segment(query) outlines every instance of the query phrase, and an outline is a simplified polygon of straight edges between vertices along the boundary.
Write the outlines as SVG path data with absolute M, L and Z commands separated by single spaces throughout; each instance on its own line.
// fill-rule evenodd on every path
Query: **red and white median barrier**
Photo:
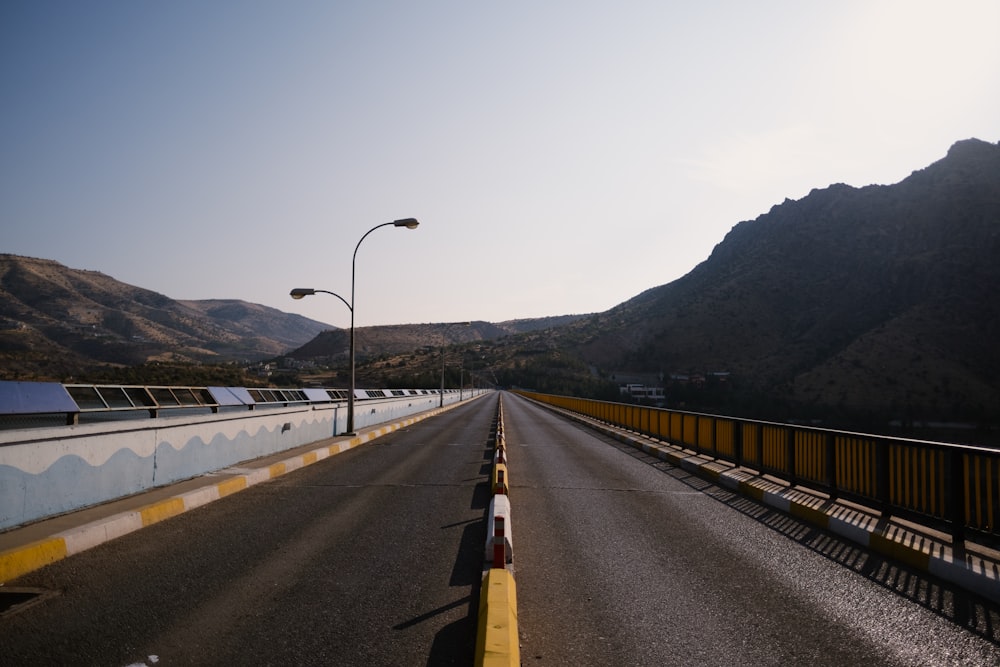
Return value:
M 484 554 L 485 561 L 492 563 L 492 567 L 504 567 L 513 560 L 512 531 L 510 504 L 508 495 L 494 495 L 490 503 L 487 530 L 487 536 Z M 498 559 L 498 554 L 502 554 L 502 558 Z

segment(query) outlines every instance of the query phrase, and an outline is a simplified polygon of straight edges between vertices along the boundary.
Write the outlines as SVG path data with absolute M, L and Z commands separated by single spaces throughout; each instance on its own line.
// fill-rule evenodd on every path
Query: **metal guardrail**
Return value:
M 161 411 L 203 409 L 215 413 L 225 408 L 254 410 L 259 407 L 347 402 L 349 390 L 316 388 L 294 389 L 126 385 L 68 384 L 44 382 L 0 381 L 0 421 L 18 426 L 51 425 L 53 418 L 60 418 L 67 426 L 79 423 L 81 415 L 132 415 L 145 411 L 150 418 L 160 416 Z M 360 401 L 400 397 L 439 396 L 442 392 L 436 389 L 355 389 L 355 400 Z M 458 393 L 460 389 L 444 389 L 445 394 Z
M 950 533 L 955 545 L 962 544 L 970 534 L 992 545 L 1000 544 L 1000 450 L 970 446 L 822 429 L 586 399 L 518 391 L 528 398 L 691 449 L 696 452 L 785 480 L 791 485 L 814 489 L 834 499 L 841 498 L 869 506 L 885 515 L 899 516 Z

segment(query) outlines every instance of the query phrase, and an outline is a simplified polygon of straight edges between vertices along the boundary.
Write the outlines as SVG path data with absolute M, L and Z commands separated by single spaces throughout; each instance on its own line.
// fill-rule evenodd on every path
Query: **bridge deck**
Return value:
M 653 456 L 830 531 L 916 569 L 935 575 L 995 601 L 1000 601 L 1000 552 L 969 542 L 964 552 L 954 552 L 948 536 L 894 517 L 882 517 L 863 507 L 841 501 L 832 502 L 805 490 L 788 488 L 776 480 L 735 469 L 640 435 L 614 430 L 613 435 Z M 21 574 L 126 533 L 209 502 L 250 485 L 293 470 L 388 433 L 402 423 L 373 426 L 353 437 L 338 436 L 172 485 L 0 533 L 0 584 Z

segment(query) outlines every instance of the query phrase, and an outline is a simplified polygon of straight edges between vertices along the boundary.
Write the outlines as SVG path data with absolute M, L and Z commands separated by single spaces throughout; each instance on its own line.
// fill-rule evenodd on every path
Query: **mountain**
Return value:
M 749 393 L 766 394 L 802 406 L 961 418 L 1000 414 L 1000 146 L 973 139 L 956 143 L 941 160 L 895 184 L 857 188 L 839 183 L 773 207 L 768 213 L 736 225 L 703 263 L 679 280 L 649 290 L 608 311 L 568 326 L 562 347 L 605 372 L 671 374 L 725 372 Z
M 568 324 L 586 317 L 585 315 L 566 315 L 532 319 L 512 320 L 495 324 L 481 321 L 433 324 L 414 324 L 360 327 L 355 329 L 356 356 L 377 355 L 398 355 L 418 350 L 435 351 L 442 347 L 496 340 L 517 334 L 544 330 Z M 299 360 L 340 357 L 349 353 L 350 339 L 348 330 L 323 331 L 316 338 L 284 356 Z
M 100 272 L 72 269 L 51 260 L 0 253 L 0 379 L 61 379 L 103 364 L 134 366 L 151 362 L 205 363 L 241 360 L 260 361 L 287 355 L 292 358 L 335 357 L 349 350 L 349 332 L 307 318 L 239 300 L 173 300 L 161 294 L 123 283 Z M 558 316 L 499 323 L 476 322 L 365 327 L 356 329 L 358 355 L 396 353 L 424 347 L 438 347 L 479 340 L 489 340 L 571 322 L 583 316 Z
M 158 293 L 122 283 L 102 273 L 68 268 L 54 261 L 0 253 L 0 353 L 4 378 L 47 376 L 61 377 L 97 363 L 135 365 L 153 361 L 203 362 L 271 358 L 308 341 L 329 326 L 304 317 L 237 300 L 177 301 Z

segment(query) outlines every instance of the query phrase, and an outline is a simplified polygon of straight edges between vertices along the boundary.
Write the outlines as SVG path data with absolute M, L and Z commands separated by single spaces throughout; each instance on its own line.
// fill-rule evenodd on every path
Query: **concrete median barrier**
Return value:
M 490 503 L 487 528 L 487 536 L 484 554 L 484 558 L 489 562 L 495 562 L 494 552 L 496 530 L 498 517 L 502 523 L 502 537 L 504 549 L 504 563 L 511 563 L 513 559 L 512 534 L 512 526 L 509 497 L 505 495 L 494 495 Z
M 483 580 L 480 595 L 476 655 L 475 664 L 479 667 L 499 667 L 503 666 L 516 667 L 520 665 L 520 658 L 517 619 L 516 588 L 513 576 L 509 570 L 493 568 L 489 570 Z

